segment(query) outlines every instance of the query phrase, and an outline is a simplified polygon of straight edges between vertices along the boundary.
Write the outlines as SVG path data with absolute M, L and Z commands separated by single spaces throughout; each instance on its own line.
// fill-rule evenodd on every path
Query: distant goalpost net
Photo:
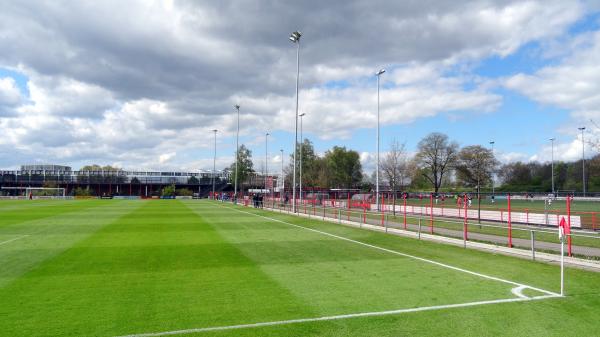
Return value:
M 23 199 L 44 199 L 65 198 L 65 188 L 36 187 L 0 187 L 0 195 L 3 197 Z

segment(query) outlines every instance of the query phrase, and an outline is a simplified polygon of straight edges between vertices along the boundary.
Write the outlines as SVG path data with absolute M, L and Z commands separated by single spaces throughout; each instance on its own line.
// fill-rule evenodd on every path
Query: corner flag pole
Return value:
M 560 275 L 560 295 L 563 296 L 564 296 L 564 240 L 565 239 L 561 238 L 561 257 L 560 266 L 561 270 Z
M 561 248 L 560 257 L 561 255 L 560 266 L 560 295 L 564 297 L 564 246 L 566 231 L 566 227 L 567 225 L 564 217 L 562 217 L 562 218 L 559 225 L 559 236 Z

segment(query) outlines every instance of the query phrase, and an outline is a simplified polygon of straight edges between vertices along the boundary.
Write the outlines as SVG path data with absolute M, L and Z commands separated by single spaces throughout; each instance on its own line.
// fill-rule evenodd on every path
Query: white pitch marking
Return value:
M 294 224 L 277 219 L 272 218 L 258 214 L 240 210 L 231 207 L 221 206 L 224 207 L 229 208 L 239 212 L 260 217 L 292 226 L 314 232 L 361 245 L 394 254 L 433 264 L 443 267 L 466 273 L 480 277 L 501 282 L 532 289 L 552 296 L 561 297 L 561 295 L 557 293 L 512 281 L 488 275 L 475 272 L 465 269 L 449 265 L 439 262 L 403 253 L 389 249 L 369 244 L 344 237 L 333 234 L 310 228 Z
M 0 242 L 0 246 L 1 245 L 12 242 L 25 237 L 30 236 L 28 235 L 22 235 L 20 236 L 6 241 Z
M 519 286 L 512 289 L 511 290 L 512 293 L 516 296 L 520 298 L 530 298 L 521 292 L 527 287 L 523 286 Z
M 349 314 L 287 320 L 235 325 L 185 329 L 169 331 L 125 335 L 120 337 L 153 337 L 197 333 L 215 331 L 240 329 L 292 324 L 321 321 L 328 321 L 352 318 L 390 315 L 406 313 L 427 311 L 475 306 L 504 303 L 529 301 L 557 297 L 553 295 L 547 295 L 530 298 L 526 297 L 493 300 L 434 306 L 412 308 L 374 312 L 368 312 Z

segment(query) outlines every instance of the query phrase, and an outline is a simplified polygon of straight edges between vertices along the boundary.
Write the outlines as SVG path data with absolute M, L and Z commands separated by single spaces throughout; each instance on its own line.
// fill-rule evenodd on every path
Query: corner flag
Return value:
M 562 217 L 559 224 L 559 239 L 561 239 L 562 240 L 565 236 L 570 234 L 570 227 L 567 223 L 564 217 Z

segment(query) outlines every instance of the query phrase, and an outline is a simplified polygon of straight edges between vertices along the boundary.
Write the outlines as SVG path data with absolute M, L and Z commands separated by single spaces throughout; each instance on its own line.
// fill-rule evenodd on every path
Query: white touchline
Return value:
M 449 265 L 439 262 L 419 257 L 385 248 L 369 244 L 341 236 L 294 224 L 277 219 L 245 211 L 230 207 L 222 206 L 239 212 L 256 216 L 295 227 L 322 234 L 328 236 L 354 243 L 375 249 L 425 262 L 447 268 L 466 273 L 480 277 L 530 289 L 550 295 L 558 297 L 562 296 L 557 293 L 531 286 L 508 280 L 488 275 L 475 272 L 465 269 Z
M 235 325 L 185 329 L 169 331 L 124 335 L 118 337 L 153 337 L 197 333 L 214 331 L 253 328 L 280 325 L 322 321 L 338 320 L 352 318 L 377 316 L 392 315 L 406 313 L 428 311 L 446 309 L 467 307 L 494 304 L 516 302 L 530 301 L 556 297 L 553 295 L 546 295 L 530 298 L 526 297 L 522 297 L 506 299 L 502 299 L 443 305 L 411 308 L 394 310 L 373 312 L 366 312 L 350 314 L 328 316 L 277 321 L 255 323 Z
M 12 242 L 25 237 L 29 236 L 28 234 L 26 235 L 22 235 L 20 236 L 6 241 L 0 242 L 0 246 L 1 245 Z

